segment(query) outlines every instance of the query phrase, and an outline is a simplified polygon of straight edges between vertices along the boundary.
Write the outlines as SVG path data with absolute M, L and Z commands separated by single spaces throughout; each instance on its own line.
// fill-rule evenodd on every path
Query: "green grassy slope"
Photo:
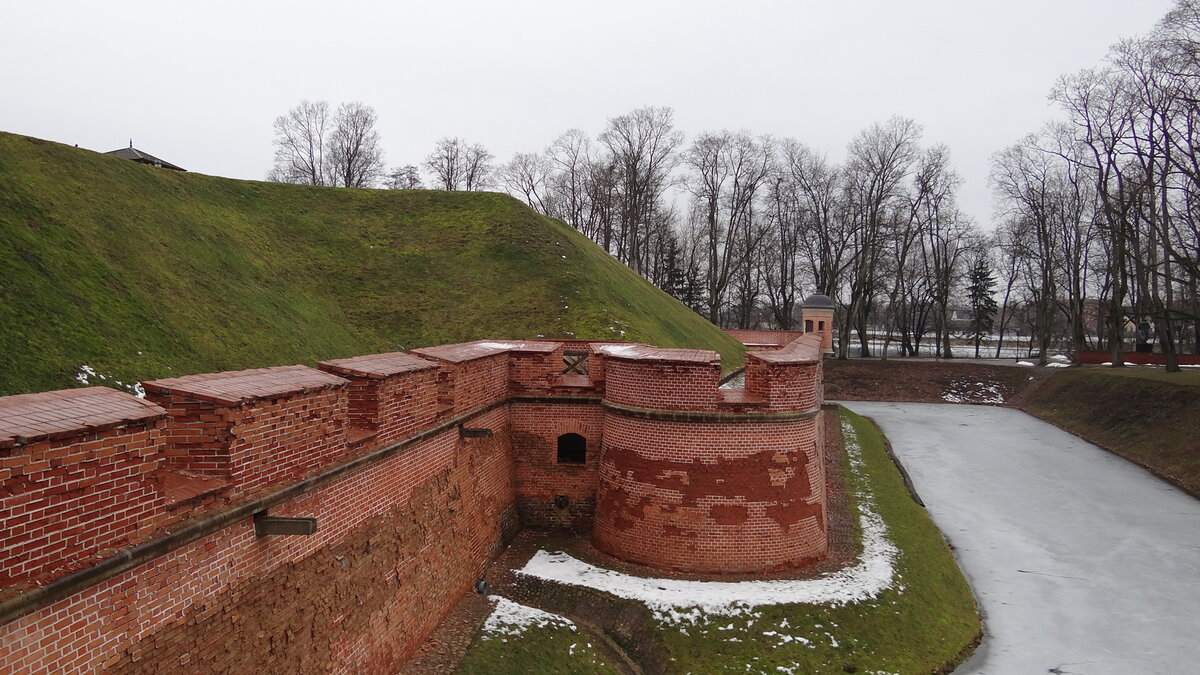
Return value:
M 719 350 L 728 367 L 741 362 L 743 348 L 722 332 L 646 282 L 563 223 L 542 217 L 507 195 L 319 188 L 235 180 L 164 170 L 32 138 L 0 133 L 0 395 L 68 387 L 83 363 L 123 382 L 189 373 L 296 363 L 483 338 L 581 337 L 622 339 Z
M 1018 407 L 1138 464 L 1200 499 L 1200 437 L 1196 433 L 1196 424 L 1200 417 L 1200 372 L 1166 373 L 1159 369 L 1128 366 L 1124 368 L 1078 368 L 1064 369 L 1015 402 Z

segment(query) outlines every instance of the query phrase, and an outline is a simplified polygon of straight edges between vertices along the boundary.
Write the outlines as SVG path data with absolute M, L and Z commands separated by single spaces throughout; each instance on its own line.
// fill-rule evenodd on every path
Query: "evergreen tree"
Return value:
M 975 357 L 979 359 L 980 345 L 983 336 L 990 334 L 994 326 L 994 318 L 998 308 L 994 293 L 996 282 L 988 256 L 980 252 L 971 268 L 969 275 L 969 285 L 967 289 L 971 312 L 970 329 L 975 347 Z

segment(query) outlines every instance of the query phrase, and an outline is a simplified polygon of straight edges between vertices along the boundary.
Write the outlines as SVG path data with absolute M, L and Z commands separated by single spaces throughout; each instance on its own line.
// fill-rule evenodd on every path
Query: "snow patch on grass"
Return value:
M 573 631 L 577 630 L 576 624 L 567 618 L 515 602 L 501 596 L 489 596 L 489 600 L 496 601 L 496 606 L 483 625 L 484 635 L 519 635 L 531 628 L 562 627 Z
M 1003 391 L 999 384 L 965 380 L 956 380 L 951 382 L 949 387 L 942 397 L 944 401 L 952 403 L 1001 404 L 1005 402 Z
M 873 495 L 864 490 L 856 490 L 862 536 L 863 552 L 856 565 L 810 579 L 725 582 L 636 577 L 589 564 L 563 552 L 538 551 L 517 573 L 561 583 L 586 587 L 645 604 L 661 622 L 672 624 L 695 624 L 707 616 L 734 616 L 755 615 L 754 609 L 759 606 L 783 604 L 824 604 L 838 606 L 870 600 L 894 585 L 894 564 L 899 552 L 888 536 L 886 525 L 876 511 Z M 851 471 L 860 476 L 865 474 L 860 445 L 853 427 L 843 421 L 842 428 Z
M 83 364 L 78 369 L 74 379 L 82 385 L 87 385 L 102 384 L 109 387 L 109 379 L 116 388 L 129 393 L 139 398 L 145 398 L 145 391 L 140 382 L 125 383 L 120 380 L 112 379 L 110 377 L 99 372 L 87 364 Z M 94 378 L 98 382 L 92 382 Z

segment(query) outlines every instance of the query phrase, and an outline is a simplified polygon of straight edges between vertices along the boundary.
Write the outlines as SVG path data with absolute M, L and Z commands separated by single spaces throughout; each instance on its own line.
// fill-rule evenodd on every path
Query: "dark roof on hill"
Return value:
M 149 154 L 132 147 L 123 148 L 105 153 L 110 155 L 159 167 L 182 171 L 187 171 L 178 166 Z

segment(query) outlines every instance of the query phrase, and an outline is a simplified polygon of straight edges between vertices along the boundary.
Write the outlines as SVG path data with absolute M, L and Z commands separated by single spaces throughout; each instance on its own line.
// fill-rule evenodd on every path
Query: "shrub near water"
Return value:
M 125 160 L 22 136 L 0 133 L 0 265 L 5 270 L 0 302 L 1 395 L 75 386 L 83 364 L 109 379 L 89 378 L 92 384 L 135 381 L 191 373 L 280 365 L 485 338 L 570 337 L 643 341 L 665 346 L 717 349 L 730 368 L 740 363 L 744 349 L 715 327 L 639 277 L 571 228 L 539 215 L 512 198 L 500 194 L 322 188 L 235 180 L 157 169 Z

